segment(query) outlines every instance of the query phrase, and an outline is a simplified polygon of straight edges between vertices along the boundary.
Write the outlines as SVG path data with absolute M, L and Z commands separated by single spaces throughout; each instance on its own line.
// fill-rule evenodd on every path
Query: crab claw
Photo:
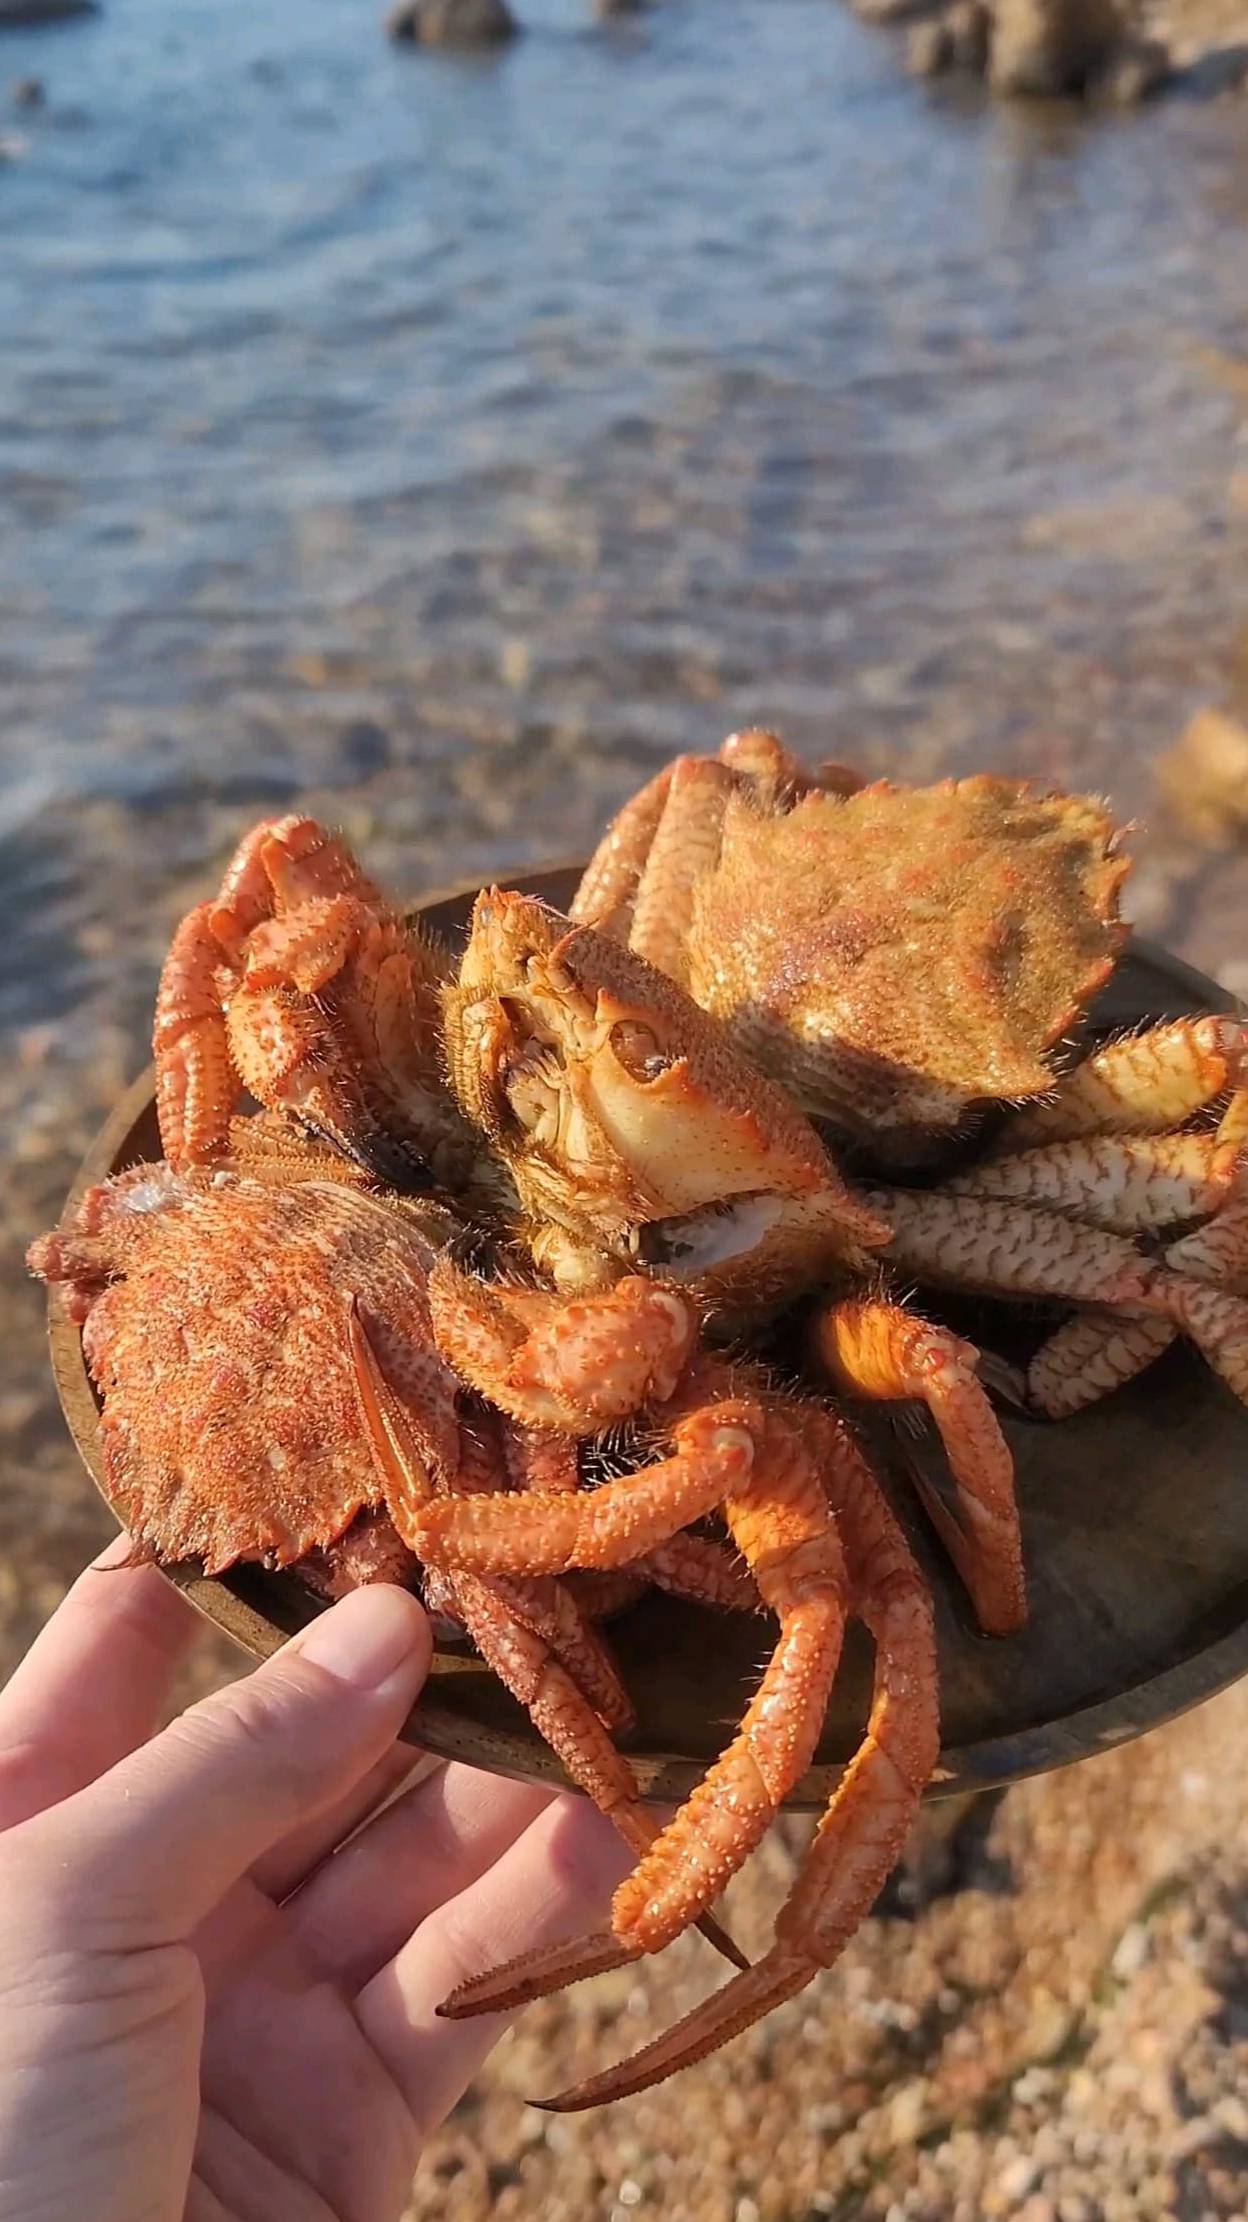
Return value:
M 697 1308 L 679 1290 L 631 1275 L 610 1290 L 587 1298 L 563 1300 L 544 1291 L 491 1286 L 465 1273 L 444 1254 L 431 1270 L 428 1291 L 433 1328 L 440 1351 L 460 1376 L 514 1419 L 532 1427 L 565 1429 L 576 1435 L 591 1435 L 671 1397 L 694 1352 L 698 1329 Z
M 459 1101 L 507 1163 L 527 1213 L 545 1235 L 541 1257 L 563 1287 L 589 1286 L 585 1259 L 609 1257 L 618 1269 L 644 1263 L 674 1280 L 695 1282 L 717 1304 L 756 1310 L 832 1264 L 855 1266 L 889 1238 L 870 1206 L 848 1189 L 810 1123 L 673 981 L 615 941 L 518 894 L 493 890 L 479 900 L 458 981 L 445 995 L 445 1031 L 449 1070 Z

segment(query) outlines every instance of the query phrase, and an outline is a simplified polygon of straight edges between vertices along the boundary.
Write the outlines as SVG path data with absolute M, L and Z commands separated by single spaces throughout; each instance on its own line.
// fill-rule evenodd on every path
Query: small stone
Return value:
M 471 47 L 501 44 L 515 36 L 519 27 L 505 0 L 399 0 L 385 23 L 388 34 L 393 40 L 451 47 Z
M 1000 2197 L 1009 2205 L 1016 2205 L 1025 2199 L 1035 2186 L 1039 2175 L 1039 2169 L 1034 2159 L 1027 2154 L 1021 2154 L 998 2173 L 995 2182 L 995 2188 Z
M 604 21 L 619 17 L 643 13 L 648 0 L 594 0 L 594 8 L 597 18 Z
M 1211 2117 L 1196 2116 L 1185 2123 L 1172 2140 L 1169 2150 L 1171 2164 L 1180 2165 L 1201 2151 L 1219 2142 L 1223 2134 L 1217 2121 Z
M 1158 765 L 1157 782 L 1165 803 L 1187 831 L 1196 837 L 1225 844 L 1248 834 L 1248 727 L 1226 711 L 1210 707 L 1196 713 L 1176 747 Z
M 1119 1981 L 1127 1981 L 1141 1969 L 1148 1956 L 1149 1940 L 1147 1928 L 1141 1923 L 1136 1922 L 1129 1925 L 1124 1931 L 1113 1953 L 1110 1964 L 1112 1974 Z
M 1213 2115 L 1224 2134 L 1239 2143 L 1248 2145 L 1248 2105 L 1236 2094 L 1228 2094 L 1218 2099 L 1213 2109 Z
M 43 83 L 35 77 L 25 77 L 14 80 L 10 89 L 10 96 L 13 106 L 20 109 L 31 109 L 44 105 L 46 94 Z
M 361 719 L 347 726 L 341 735 L 339 745 L 346 767 L 360 778 L 371 776 L 391 763 L 393 754 L 390 739 L 384 728 L 372 720 Z
M 906 44 L 906 67 L 910 74 L 917 77 L 934 77 L 946 73 L 953 65 L 953 41 L 945 22 L 923 22 L 913 26 L 909 32 Z

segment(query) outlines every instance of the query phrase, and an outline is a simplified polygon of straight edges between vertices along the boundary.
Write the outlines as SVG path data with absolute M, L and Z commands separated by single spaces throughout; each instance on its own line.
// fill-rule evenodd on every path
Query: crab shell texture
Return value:
M 434 1351 L 425 1284 L 435 1251 L 413 1221 L 360 1191 L 316 1180 L 275 1188 L 223 1170 L 176 1173 L 161 1164 L 137 1167 L 84 1195 L 69 1225 L 34 1246 L 30 1264 L 46 1278 L 67 1284 L 71 1311 L 84 1320 L 84 1351 L 104 1401 L 101 1432 L 109 1498 L 137 1543 L 165 1563 L 196 1557 L 210 1576 L 247 1557 L 283 1567 L 335 1542 L 382 1494 L 362 1427 L 348 1348 L 346 1301 L 351 1292 L 431 1464 L 452 1471 L 458 1456 L 455 1377 Z
M 528 1216 L 533 1256 L 566 1288 L 598 1286 L 639 1263 L 696 1286 L 711 1304 L 756 1311 L 826 1269 L 859 1270 L 888 1234 L 870 1210 L 846 1187 L 815 1131 L 786 1095 L 739 1054 L 723 1029 L 669 979 L 616 942 L 518 894 L 493 890 L 479 898 L 458 979 L 445 990 L 444 1027 L 448 1067 L 460 1103 L 507 1165 Z
M 757 788 L 738 786 L 727 799 L 717 857 L 696 876 L 687 941 L 685 983 L 697 1003 L 730 1025 L 735 1041 L 790 1091 L 800 1105 L 850 1136 L 906 1140 L 953 1129 L 975 1103 L 1032 1098 L 1053 1085 L 1047 1053 L 1071 1031 L 1112 969 L 1124 938 L 1117 905 L 1128 862 L 1114 855 L 1116 832 L 1106 809 L 1092 798 L 1041 792 L 1027 783 L 983 775 L 916 789 L 880 781 L 847 797 L 809 791 L 787 809 L 762 804 Z

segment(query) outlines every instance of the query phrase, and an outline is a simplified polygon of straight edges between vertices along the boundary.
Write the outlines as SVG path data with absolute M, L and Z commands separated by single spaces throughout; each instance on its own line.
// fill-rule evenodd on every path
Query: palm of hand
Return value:
M 195 1624 L 188 1608 L 152 1571 L 84 1575 L 0 1699 L 0 2215 L 8 2222 L 73 2214 L 78 2222 L 398 2222 L 425 2134 L 447 2113 L 499 2032 L 501 2021 L 439 2023 L 435 2004 L 462 1976 L 501 1954 L 570 1933 L 597 1914 L 622 1864 L 618 1842 L 581 1803 L 422 1760 L 392 1744 L 428 1660 L 423 1615 L 402 1592 L 362 1592 L 327 1618 L 346 1630 L 346 1667 L 303 1640 L 148 1743 L 155 1712 Z M 387 1672 L 358 1671 L 369 1644 Z

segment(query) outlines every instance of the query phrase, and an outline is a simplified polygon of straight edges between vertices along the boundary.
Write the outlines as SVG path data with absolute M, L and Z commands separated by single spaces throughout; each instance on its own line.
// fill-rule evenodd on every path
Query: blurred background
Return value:
M 586 0 L 518 0 L 524 35 L 492 51 L 449 53 L 388 41 L 366 0 L 108 0 L 95 16 L 0 28 L 0 1662 L 7 1669 L 110 1523 L 71 1456 L 47 1375 L 40 1298 L 21 1267 L 105 1110 L 144 1060 L 155 976 L 171 928 L 253 817 L 299 804 L 344 826 L 380 877 L 407 893 L 586 851 L 609 810 L 669 755 L 763 721 L 799 750 L 913 778 L 985 767 L 1098 788 L 1140 822 L 1132 914 L 1183 955 L 1248 993 L 1248 733 L 1242 728 L 1248 541 L 1248 106 L 1213 78 L 1135 105 L 998 101 L 969 73 L 908 79 L 900 37 L 828 0 L 675 0 L 597 23 Z M 412 2216 L 686 2216 L 712 2222 L 809 2222 L 813 2216 L 1111 2222 L 1248 2213 L 1248 1860 L 1241 1758 L 1248 1708 L 1236 1692 L 1135 1748 L 926 1825 L 878 1917 L 817 1989 L 682 2082 L 599 2118 L 547 2119 L 520 2101 L 631 2047 L 716 1978 L 697 1942 L 533 2012 L 435 2146 Z M 731 1910 L 756 1941 L 803 1841 L 788 1825 L 769 1841 Z M 1248 11 L 1208 4 L 1224 44 Z

